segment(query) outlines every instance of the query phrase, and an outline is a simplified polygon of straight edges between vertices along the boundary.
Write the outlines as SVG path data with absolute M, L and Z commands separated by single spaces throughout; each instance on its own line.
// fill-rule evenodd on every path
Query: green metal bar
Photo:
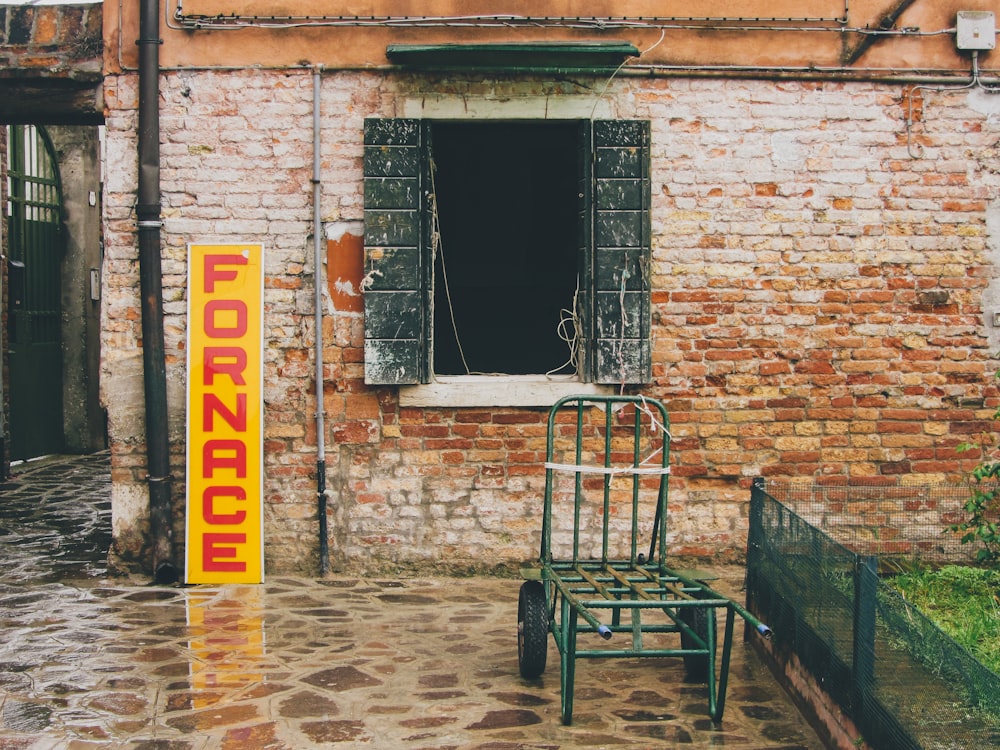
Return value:
M 639 474 L 632 474 L 632 503 L 631 522 L 630 561 L 634 566 L 637 562 L 638 526 L 640 478 Z M 638 408 L 634 408 L 633 439 L 633 467 L 638 468 L 641 464 L 641 413 Z
M 563 723 L 569 725 L 572 719 L 576 660 L 577 656 L 576 647 L 576 639 L 577 625 L 576 621 L 577 611 L 571 608 L 567 611 L 564 620 L 564 648 L 561 652 L 561 713 Z
M 602 563 L 607 563 L 609 551 L 610 503 L 610 492 L 612 475 L 605 473 L 603 477 L 603 508 L 602 541 Z M 604 467 L 609 469 L 612 465 L 612 433 L 613 429 L 612 410 L 607 404 L 605 410 Z
M 666 547 L 666 528 L 668 508 L 668 490 L 669 484 L 666 473 L 661 478 L 657 503 L 659 522 L 658 527 L 654 531 L 659 540 L 659 546 L 657 562 L 661 565 L 665 565 L 667 552 Z M 664 405 L 657 401 L 656 405 L 660 413 L 664 433 L 662 443 L 661 468 L 665 469 L 669 468 L 671 435 L 669 431 L 670 427 L 669 418 Z
M 559 591 L 563 598 L 564 611 L 567 606 L 577 613 L 597 632 L 605 639 L 610 638 L 611 630 L 603 624 L 590 612 L 586 606 L 582 604 L 573 591 L 557 576 L 551 579 Z
M 734 610 L 730 607 L 727 612 L 722 653 L 722 662 L 720 666 L 716 706 L 716 710 L 712 717 L 715 722 L 721 720 L 724 710 L 727 690 L 734 625 Z
M 709 714 L 716 722 L 722 716 L 718 709 L 718 690 L 716 682 L 716 626 L 715 609 L 708 610 L 709 621 L 705 639 L 706 649 L 708 653 L 707 686 L 709 701 Z
M 691 608 L 729 608 L 733 603 L 729 599 L 711 599 L 649 600 L 586 599 L 579 597 L 576 592 L 571 595 L 584 607 L 590 609 L 603 609 L 612 610 L 616 608 L 625 609 L 650 609 L 664 611 Z
M 606 579 L 595 579 L 603 588 L 599 591 L 595 591 L 591 588 L 584 585 L 584 581 L 578 578 L 564 577 L 564 582 L 576 596 L 583 597 L 599 595 L 607 598 L 593 600 L 605 604 L 619 600 L 623 597 L 635 596 L 637 590 L 643 591 L 642 599 L 630 599 L 636 602 L 633 606 L 639 606 L 645 608 L 661 608 L 673 601 L 684 607 L 683 600 L 672 600 L 670 595 L 679 596 L 693 593 L 681 588 L 674 589 L 669 587 L 657 588 L 637 588 L 633 586 L 617 585 L 613 582 Z M 729 600 L 723 599 L 699 599 L 692 595 L 684 598 L 692 602 L 711 601 L 716 602 L 716 606 L 722 606 L 730 604 Z
M 583 474 L 576 471 L 575 476 L 574 507 L 574 529 L 572 558 L 575 564 L 579 559 L 580 520 Z M 578 400 L 577 407 L 575 436 L 576 440 L 575 461 L 578 466 L 582 460 L 582 425 L 584 401 Z
M 675 658 L 694 655 L 709 655 L 706 649 L 650 649 L 646 648 L 641 650 L 625 649 L 579 649 L 575 651 L 576 658 L 581 659 L 641 658 Z M 651 632 L 644 629 L 646 633 Z
M 678 579 L 686 584 L 700 587 L 705 593 L 717 598 L 726 600 L 733 611 L 745 620 L 767 639 L 771 639 L 772 633 L 771 628 L 764 623 L 738 603 L 715 591 L 706 585 L 697 583 L 678 574 Z
M 550 468 L 546 468 L 543 507 L 543 515 L 540 560 L 543 564 L 550 563 L 552 559 L 551 540 L 552 518 L 552 499 L 554 476 L 554 471 Z M 557 406 L 549 410 L 547 425 L 546 458 L 547 462 L 552 460 L 554 447 L 555 419 L 557 412 Z

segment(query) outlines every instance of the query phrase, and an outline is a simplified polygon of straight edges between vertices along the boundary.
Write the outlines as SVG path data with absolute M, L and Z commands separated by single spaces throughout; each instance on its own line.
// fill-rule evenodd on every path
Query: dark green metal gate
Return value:
M 63 446 L 60 265 L 63 253 L 61 230 L 61 191 L 53 147 L 44 129 L 36 126 L 10 126 L 8 130 L 9 192 L 6 215 L 9 249 L 8 339 L 9 343 L 11 460 L 19 460 L 60 452 Z

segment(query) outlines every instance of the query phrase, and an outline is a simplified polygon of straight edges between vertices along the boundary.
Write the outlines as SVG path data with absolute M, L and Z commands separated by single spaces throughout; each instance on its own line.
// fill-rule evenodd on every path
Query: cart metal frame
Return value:
M 708 713 L 713 721 L 722 721 L 736 614 L 767 638 L 771 630 L 740 605 L 706 585 L 710 576 L 671 570 L 666 563 L 666 541 L 670 435 L 668 414 L 662 402 L 643 396 L 565 396 L 550 409 L 547 429 L 546 476 L 539 566 L 524 569 L 518 609 L 518 653 L 521 676 L 536 678 L 544 671 L 550 631 L 560 654 L 562 723 L 571 724 L 577 658 L 638 657 L 682 657 L 689 679 L 708 683 Z M 557 490 L 557 474 L 574 473 L 572 530 L 559 533 L 572 536 L 570 560 L 553 558 L 553 496 L 570 494 L 567 487 Z M 649 514 L 649 494 L 656 495 L 648 555 L 639 549 L 640 513 Z M 721 608 L 726 614 L 719 662 L 716 613 Z M 580 550 L 585 546 L 600 547 L 599 555 L 587 558 Z M 627 634 L 629 640 L 621 645 L 607 643 L 617 634 Z M 554 462 L 556 450 L 573 458 L 571 463 Z M 603 421 L 592 408 L 603 408 Z M 598 527 L 600 543 L 592 541 Z M 599 492 L 596 502 L 587 498 Z

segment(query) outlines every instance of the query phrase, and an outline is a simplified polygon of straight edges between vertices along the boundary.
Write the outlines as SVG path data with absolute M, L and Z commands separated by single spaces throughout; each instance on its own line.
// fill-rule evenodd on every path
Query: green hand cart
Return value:
M 711 589 L 704 581 L 709 577 L 670 570 L 666 564 L 666 530 L 670 442 L 669 419 L 663 403 L 643 396 L 587 396 L 564 397 L 553 406 L 548 415 L 544 504 L 539 565 L 521 571 L 526 580 L 520 587 L 517 624 L 519 669 L 523 678 L 536 678 L 545 670 L 549 631 L 560 653 L 562 723 L 572 723 L 575 669 L 577 658 L 636 657 L 682 657 L 688 679 L 708 683 L 708 716 L 720 722 L 724 710 L 735 615 L 742 617 L 767 639 L 772 631 L 737 603 Z M 719 609 L 726 612 L 720 658 L 716 622 Z M 640 525 L 650 527 L 648 553 L 640 550 Z

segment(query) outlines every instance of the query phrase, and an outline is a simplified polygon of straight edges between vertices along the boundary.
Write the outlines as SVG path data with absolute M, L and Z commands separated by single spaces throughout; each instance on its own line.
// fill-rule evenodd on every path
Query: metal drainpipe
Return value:
M 329 572 L 325 439 L 324 400 L 323 318 L 322 267 L 323 260 L 321 202 L 321 162 L 320 116 L 321 102 L 321 65 L 313 69 L 313 210 L 315 321 L 315 363 L 317 458 L 317 500 L 320 570 L 322 576 Z
M 158 583 L 173 583 L 179 579 L 178 570 L 174 562 L 164 341 L 162 310 L 162 279 L 160 249 L 160 232 L 162 224 L 160 210 L 159 119 L 159 0 L 140 0 L 139 39 L 138 176 L 137 224 L 142 322 L 146 441 L 151 543 L 154 580 Z

